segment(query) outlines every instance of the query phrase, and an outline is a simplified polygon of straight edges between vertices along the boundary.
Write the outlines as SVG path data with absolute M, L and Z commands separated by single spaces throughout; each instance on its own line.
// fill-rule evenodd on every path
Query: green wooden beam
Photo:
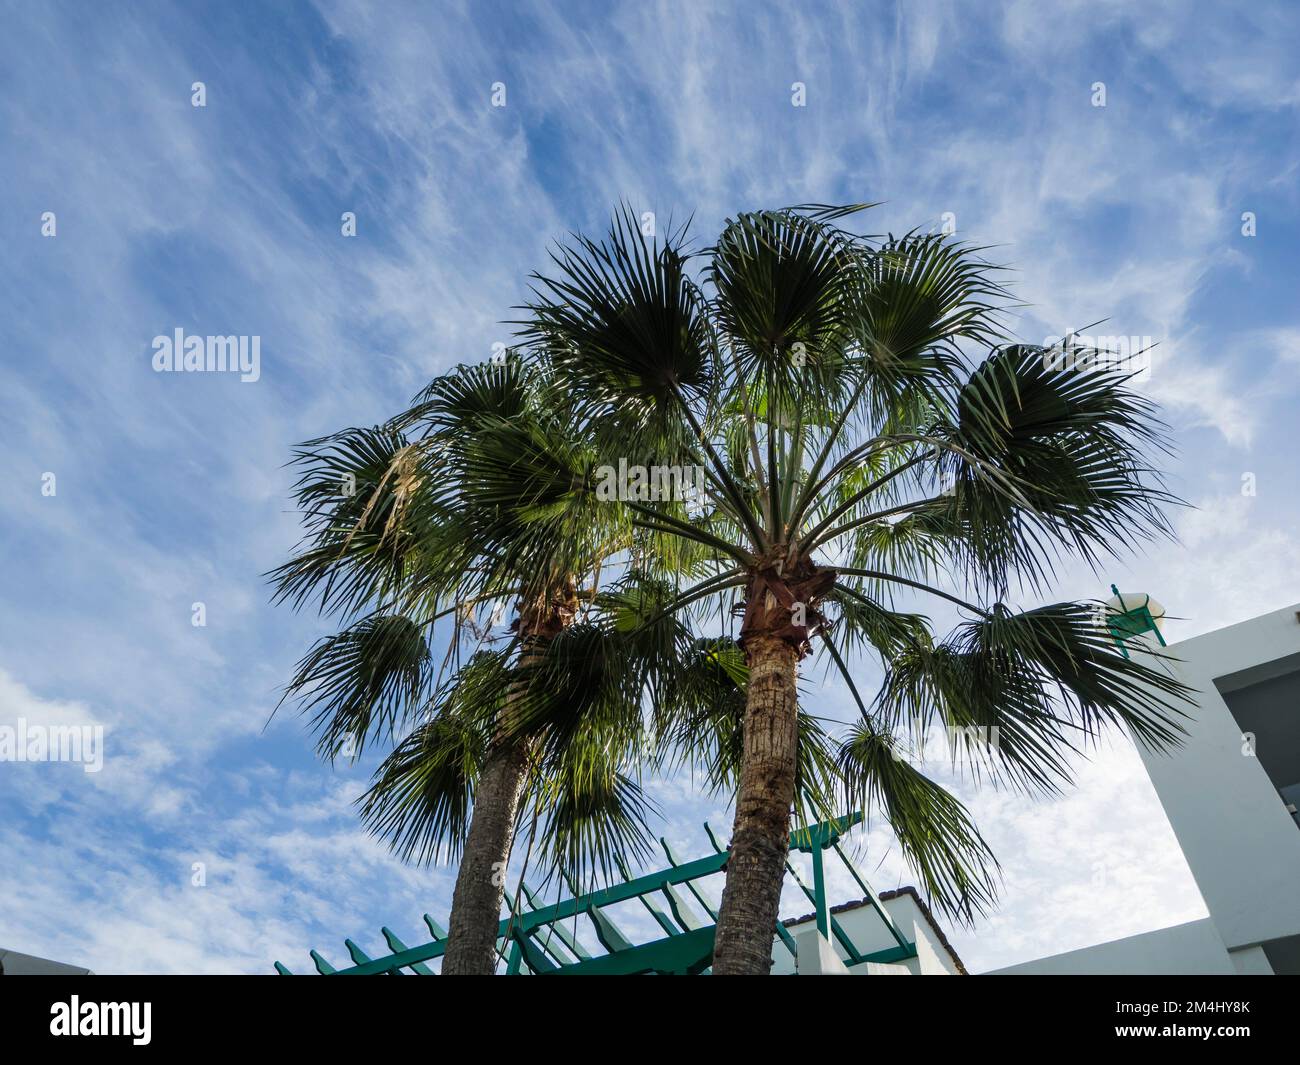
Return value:
M 842 817 L 797 829 L 791 833 L 789 850 L 799 850 L 807 854 L 816 849 L 822 849 L 833 844 L 863 820 L 862 811 L 857 811 Z
M 530 927 L 563 919 L 585 912 L 592 906 L 603 907 L 635 898 L 641 894 L 658 891 L 666 884 L 684 883 L 690 880 L 718 872 L 725 868 L 727 855 L 723 853 L 692 861 L 675 869 L 662 870 L 582 896 L 561 901 L 525 915 L 524 921 Z
M 350 939 L 345 939 L 345 944 L 354 963 L 359 964 L 364 964 L 376 960 L 369 957 L 355 942 Z M 385 970 L 385 975 L 404 975 L 399 968 L 394 968 Z
M 512 930 L 512 953 L 517 953 L 521 961 L 525 961 L 532 972 L 539 975 L 543 975 L 560 971 L 560 967 L 553 964 L 536 944 L 532 943 L 528 933 L 516 929 Z M 518 972 L 518 960 L 513 971 Z
M 823 852 L 821 848 L 814 848 L 811 855 L 813 870 L 813 899 L 815 910 L 815 920 L 818 931 L 823 937 L 830 939 L 830 918 L 826 890 L 823 857 Z
M 574 959 L 569 956 L 562 945 L 563 940 L 555 935 L 552 927 L 546 927 L 544 934 L 541 929 L 537 930 L 537 944 L 550 960 L 559 965 L 574 963 Z M 537 908 L 532 894 L 521 880 L 520 888 L 530 911 Z
M 533 909 L 502 920 L 497 928 L 499 943 L 509 936 L 512 948 L 518 947 L 518 964 L 538 972 L 581 970 L 589 963 L 606 963 L 631 951 L 659 949 L 629 960 L 629 964 L 643 965 L 645 957 L 667 957 L 672 964 L 662 969 L 652 965 L 635 971 L 701 971 L 711 962 L 711 955 L 701 964 L 669 950 L 661 944 L 683 941 L 698 945 L 707 933 L 710 943 L 714 926 L 700 926 L 675 887 L 685 884 L 706 912 L 716 920 L 716 910 L 693 881 L 725 870 L 729 854 L 707 822 L 705 827 L 716 854 L 689 862 L 678 862 L 662 839 L 672 867 L 539 908 L 530 890 L 523 888 Z M 410 969 L 423 975 L 432 971 L 420 964 L 442 956 L 446 949 L 446 933 L 427 913 L 424 918 L 432 937 L 431 942 L 408 949 L 385 928 L 392 955 L 371 960 L 350 939 L 347 946 L 357 965 L 337 971 L 314 950 L 310 954 L 322 974 L 366 975 Z M 633 946 L 601 910 L 606 907 L 639 897 L 666 931 L 668 918 L 645 897 L 660 893 L 665 894 L 677 923 L 688 930 L 651 945 Z M 835 842 L 862 818 L 858 813 L 792 831 L 788 845 L 791 850 L 818 851 Z M 560 923 L 583 913 L 590 918 L 603 945 L 613 953 L 605 958 L 592 958 Z M 556 949 L 533 943 L 531 937 L 546 925 L 581 961 L 557 966 L 546 954 L 563 959 Z M 797 949 L 787 929 L 779 922 L 775 933 L 796 957 Z M 915 956 L 915 947 L 904 940 L 896 949 L 900 957 Z M 890 960 L 870 954 L 864 960 Z M 290 973 L 276 962 L 277 972 Z M 831 931 L 836 932 L 836 922 L 830 918 Z
M 385 925 L 381 930 L 390 949 L 394 954 L 410 949 Z M 419 975 L 438 975 L 422 962 L 415 962 L 411 967 L 414 972 Z
M 833 847 L 890 932 L 900 947 L 908 947 L 912 945 L 886 909 L 882 901 L 867 881 L 860 873 L 855 864 L 845 852 L 837 841 Z
M 625 937 L 614 921 L 601 912 L 597 904 L 592 902 L 584 911 L 592 923 L 598 939 L 607 952 L 613 953 L 631 948 L 634 944 Z M 582 897 L 577 885 L 568 874 L 564 873 L 564 878 L 574 899 Z
M 706 913 L 716 923 L 718 911 L 706 897 L 693 881 L 687 881 L 686 886 Z M 660 843 L 671 866 L 675 868 L 683 864 L 674 853 L 664 837 L 660 837 Z M 678 897 L 673 885 L 669 885 L 665 889 L 671 902 Z
M 883 949 L 866 955 L 862 957 L 862 962 L 868 962 L 891 963 L 917 957 L 917 951 L 914 943 L 909 945 Z
M 555 970 L 553 975 L 630 975 L 642 973 L 685 974 L 694 975 L 709 967 L 712 961 L 715 925 L 703 928 L 632 947 L 626 950 Z
M 553 933 L 577 959 L 584 960 L 592 956 L 560 921 L 550 925 L 548 929 L 547 940 Z M 534 911 L 539 908 L 537 900 L 533 893 L 524 882 L 523 890 L 530 907 Z M 546 943 L 542 942 L 543 948 L 546 949 Z
M 587 907 L 586 912 L 593 923 L 597 937 L 605 948 L 611 953 L 627 950 L 634 944 L 624 936 L 619 928 L 593 904 Z
M 833 935 L 848 955 L 848 964 L 856 964 L 864 960 L 850 938 L 836 919 L 829 913 L 824 890 L 824 880 L 821 893 L 807 885 L 798 869 L 787 857 L 786 868 L 807 899 L 813 904 L 819 932 L 829 940 Z M 819 869 L 821 849 L 813 851 L 814 873 L 814 882 L 821 874 Z
M 552 935 L 555 931 L 555 926 L 545 926 L 545 936 L 541 936 L 542 928 L 538 928 L 520 935 L 512 928 L 510 939 L 510 952 L 507 965 L 507 975 L 514 975 L 520 972 L 521 966 L 526 966 L 531 972 L 537 972 L 537 967 L 528 959 L 532 951 L 525 951 L 524 945 L 539 948 L 542 953 L 541 964 L 548 965 L 552 968 L 574 963 L 559 944 L 564 941 L 557 936 L 558 942 L 552 942 Z M 520 890 L 529 909 L 524 912 L 531 912 L 537 909 L 533 894 L 521 879 L 519 886 Z M 539 942 L 533 942 L 532 936 L 539 936 Z
M 690 925 L 679 928 L 672 918 L 668 917 L 660 906 L 656 903 L 651 895 L 642 895 L 638 898 L 644 906 L 663 930 L 669 935 L 679 935 L 683 929 L 689 931 Z M 616 855 L 616 863 L 625 881 L 632 879 L 631 874 L 624 860 L 621 855 Z
M 706 926 L 705 922 L 699 919 L 691 909 L 686 901 L 673 885 L 666 885 L 663 890 L 674 918 L 685 931 L 692 931 Z

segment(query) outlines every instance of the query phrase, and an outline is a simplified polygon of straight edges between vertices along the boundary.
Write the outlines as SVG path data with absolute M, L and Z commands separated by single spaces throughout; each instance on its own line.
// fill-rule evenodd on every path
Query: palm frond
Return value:
M 352 758 L 360 754 L 369 738 L 391 733 L 423 704 L 433 680 L 433 661 L 427 644 L 424 625 L 403 615 L 375 614 L 366 617 L 335 634 L 321 639 L 299 662 L 294 676 L 286 690 L 285 698 L 297 701 L 304 712 L 311 712 L 320 754 L 331 761 L 347 748 Z
M 989 911 L 996 901 L 999 877 L 999 864 L 960 800 L 908 763 L 889 737 L 866 722 L 858 722 L 841 746 L 838 761 L 851 808 L 860 810 L 868 821 L 873 810 L 879 810 L 890 826 L 909 865 L 917 873 L 931 902 L 951 917 L 968 925 Z
M 1185 731 L 1181 721 L 1190 709 L 1192 690 L 1167 671 L 1118 654 L 1109 630 L 1098 624 L 1099 604 L 1060 603 L 1018 613 L 998 605 L 985 617 L 962 625 L 938 647 L 898 656 L 889 668 L 874 710 L 889 725 L 922 733 L 937 724 L 970 759 L 971 767 L 1030 791 L 1053 792 L 1072 779 L 1069 754 L 1082 752 L 1109 728 L 1123 728 L 1154 750 L 1166 750 L 1179 744 Z
M 526 306 L 531 318 L 522 323 L 521 337 L 543 346 L 558 371 L 590 400 L 626 421 L 631 417 L 652 418 L 672 405 L 677 388 L 700 395 L 711 387 L 713 344 L 695 285 L 688 276 L 683 232 L 669 233 L 663 241 L 644 237 L 630 208 L 618 212 L 603 243 L 578 235 L 551 254 L 553 273 L 533 275 L 533 300 Z
M 542 816 L 541 853 L 548 866 L 582 887 L 612 882 L 623 867 L 640 864 L 650 856 L 654 838 L 648 823 L 659 813 L 639 782 L 619 769 L 622 760 L 601 742 L 597 729 L 589 729 L 577 736 L 557 761 L 549 765 L 544 779 L 536 789 L 534 804 Z
M 916 425 L 925 410 L 944 407 L 946 397 L 958 381 L 964 343 L 994 344 L 1002 335 L 996 322 L 1008 299 L 1005 289 L 993 279 L 997 269 L 979 257 L 980 251 L 942 235 L 911 233 L 889 240 L 859 260 L 853 333 L 870 386 L 867 395 L 868 408 L 880 429 L 887 432 Z
M 295 556 L 269 573 L 274 589 L 273 601 L 287 601 L 297 609 L 315 596 L 323 613 L 346 612 L 365 604 L 385 601 L 399 588 L 414 551 L 432 547 L 425 534 L 431 526 L 420 527 L 412 500 L 427 482 L 422 465 L 427 458 L 412 450 L 411 441 L 395 427 L 352 428 L 299 445 L 292 463 L 301 471 L 294 489 L 306 535 Z
M 362 821 L 371 833 L 386 841 L 402 860 L 426 864 L 458 858 L 467 835 L 475 787 L 489 746 L 491 719 L 460 702 L 449 707 L 432 720 L 420 724 L 386 757 L 360 801 Z
M 1051 573 L 1053 557 L 1064 551 L 1096 564 L 1098 558 L 1126 553 L 1136 543 L 1174 534 L 1162 508 L 1178 504 L 1144 456 L 1149 449 L 1164 449 L 1163 427 L 1149 401 L 1127 389 L 1125 374 L 1055 365 L 1044 348 L 1020 345 L 1001 348 L 976 369 L 957 397 L 956 420 L 935 431 L 968 454 L 1003 473 L 1015 486 L 1014 494 L 954 450 L 939 455 L 936 467 L 948 484 L 947 505 L 936 508 L 931 520 L 945 519 L 951 530 L 949 539 L 972 574 L 1000 590 L 1014 572 L 1037 586 Z

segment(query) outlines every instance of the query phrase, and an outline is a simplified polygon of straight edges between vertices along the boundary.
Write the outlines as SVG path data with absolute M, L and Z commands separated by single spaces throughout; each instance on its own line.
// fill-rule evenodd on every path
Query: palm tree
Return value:
M 840 226 L 856 207 L 810 206 L 743 214 L 728 222 L 714 246 L 695 253 L 681 231 L 647 241 L 625 209 L 602 243 L 580 236 L 554 253 L 551 273 L 536 275 L 521 339 L 568 393 L 566 405 L 603 461 L 702 465 L 708 487 L 703 512 L 684 514 L 644 494 L 626 503 L 639 526 L 692 563 L 662 613 L 734 607 L 742 617 L 736 646 L 745 663 L 743 721 L 732 721 L 714 784 L 736 781 L 735 816 L 712 970 L 718 974 L 768 972 L 797 781 L 826 760 L 805 757 L 806 715 L 798 706 L 800 663 L 816 651 L 842 674 L 860 715 L 835 752 L 832 779 L 855 806 L 881 809 L 934 902 L 966 921 L 994 899 L 997 864 L 959 801 L 905 760 L 906 745 L 943 726 L 974 770 L 1030 790 L 1056 790 L 1071 779 L 1066 755 L 1120 724 L 1157 749 L 1178 742 L 1183 687 L 1162 673 L 1119 656 L 1090 603 L 1055 603 L 1021 611 L 1007 603 L 1013 588 L 1038 592 L 1063 557 L 1097 560 L 1170 531 L 1161 507 L 1174 502 L 1146 455 L 1165 446 L 1153 409 L 1116 372 L 1079 372 L 1040 347 L 1012 343 L 1001 326 L 1007 295 L 978 250 L 923 233 L 869 240 Z M 896 594 L 928 596 L 963 618 L 948 636 L 936 639 L 928 617 L 895 608 Z M 876 654 L 886 678 L 870 705 L 862 698 L 844 657 L 850 650 Z
M 427 862 L 460 854 L 443 973 L 494 973 L 504 877 L 525 804 L 544 822 L 542 856 L 576 874 L 588 860 L 605 872 L 646 845 L 645 799 L 628 770 L 642 752 L 641 691 L 654 681 L 653 655 L 674 656 L 675 620 L 647 624 L 648 584 L 636 573 L 598 593 L 602 565 L 632 542 L 625 511 L 601 504 L 586 489 L 591 447 L 572 436 L 560 396 L 541 373 L 511 358 L 502 365 L 467 366 L 434 381 L 407 412 L 377 428 L 351 429 L 301 445 L 295 457 L 301 473 L 295 490 L 308 532 L 296 555 L 273 572 L 277 598 L 299 607 L 312 600 L 347 623 L 305 655 L 285 693 L 313 712 L 322 756 L 359 755 L 367 741 L 416 723 L 380 767 L 361 807 L 365 821 L 403 856 Z M 445 660 L 434 663 L 434 626 L 446 618 L 454 626 Z M 517 613 L 509 640 L 495 638 L 505 606 Z

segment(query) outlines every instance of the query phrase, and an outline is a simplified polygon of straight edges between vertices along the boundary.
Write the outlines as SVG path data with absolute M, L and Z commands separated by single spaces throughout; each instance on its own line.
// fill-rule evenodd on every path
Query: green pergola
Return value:
M 669 867 L 634 878 L 622 867 L 623 881 L 595 892 L 578 893 L 551 905 L 539 906 L 535 893 L 522 883 L 520 897 L 526 908 L 501 921 L 497 937 L 510 974 L 569 975 L 696 974 L 707 972 L 712 962 L 717 909 L 695 881 L 725 870 L 728 853 L 708 823 L 704 826 L 716 853 L 693 861 L 681 862 L 664 839 L 660 839 Z M 917 956 L 915 944 L 907 939 L 841 846 L 841 838 L 862 819 L 859 813 L 797 830 L 790 837 L 789 850 L 810 854 L 813 875 L 811 887 L 787 857 L 786 869 L 813 906 L 818 931 L 841 948 L 850 967 L 865 962 L 894 962 Z M 314 949 L 309 952 L 317 972 L 323 975 L 436 975 L 427 963 L 444 955 L 447 932 L 427 914 L 423 916 L 431 937 L 427 943 L 408 948 L 387 926 L 381 929 L 389 953 L 372 958 L 350 938 L 344 941 L 353 964 L 338 969 Z M 826 894 L 825 853 L 831 850 L 842 861 L 897 944 L 891 948 L 863 953 L 830 912 Z M 605 908 L 636 899 L 665 933 L 665 937 L 638 944 L 625 937 Z M 588 921 L 605 953 L 593 955 L 564 922 Z M 788 951 L 797 958 L 796 943 L 784 925 L 778 922 L 773 932 Z M 282 975 L 292 975 L 291 970 L 277 960 L 275 970 Z

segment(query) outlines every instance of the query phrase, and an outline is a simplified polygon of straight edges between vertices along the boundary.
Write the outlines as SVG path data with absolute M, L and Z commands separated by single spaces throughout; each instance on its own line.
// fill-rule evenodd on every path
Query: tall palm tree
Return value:
M 308 533 L 296 555 L 273 572 L 277 598 L 300 606 L 312 600 L 347 623 L 304 656 L 285 694 L 313 712 L 322 756 L 358 755 L 370 739 L 416 724 L 381 765 L 363 802 L 363 818 L 403 856 L 427 861 L 460 854 L 443 972 L 493 973 L 506 870 L 524 803 L 544 820 L 543 854 L 575 871 L 588 859 L 607 871 L 646 842 L 645 801 L 636 780 L 625 773 L 643 748 L 640 692 L 653 678 L 654 640 L 667 640 L 662 660 L 671 660 L 675 621 L 647 622 L 645 585 L 632 575 L 597 596 L 602 565 L 630 544 L 630 526 L 621 508 L 602 505 L 586 490 L 591 446 L 572 436 L 561 396 L 539 371 L 510 358 L 505 364 L 464 367 L 434 381 L 409 410 L 380 428 L 351 429 L 301 445 L 295 458 L 301 472 L 296 491 Z M 446 659 L 438 667 L 433 652 L 435 627 L 441 619 L 452 624 Z M 506 606 L 517 612 L 510 637 L 502 641 L 498 623 Z
M 1060 558 L 1099 559 L 1170 531 L 1161 509 L 1172 501 L 1147 455 L 1165 446 L 1153 409 L 1116 372 L 1076 370 L 1040 347 L 1013 343 L 1000 325 L 1007 294 L 976 249 L 922 233 L 870 240 L 841 227 L 856 207 L 811 206 L 738 215 L 710 248 L 692 252 L 680 231 L 660 241 L 643 239 L 629 211 L 619 215 L 604 242 L 581 237 L 554 253 L 550 273 L 536 275 L 521 339 L 567 390 L 569 408 L 605 463 L 693 463 L 704 467 L 708 488 L 703 511 L 685 515 L 642 493 L 627 503 L 639 526 L 693 559 L 693 582 L 681 581 L 662 613 L 735 606 L 746 675 L 738 756 L 719 769 L 717 781 L 736 779 L 735 816 L 712 970 L 718 974 L 768 972 L 806 725 L 797 698 L 801 660 L 820 653 L 843 675 L 860 713 L 835 753 L 834 780 L 856 806 L 881 809 L 935 903 L 964 920 L 988 907 L 996 889 L 996 863 L 960 802 L 904 758 L 905 745 L 942 726 L 975 771 L 1032 790 L 1055 790 L 1071 777 L 1066 755 L 1120 724 L 1156 748 L 1178 742 L 1184 688 L 1164 674 L 1117 654 L 1091 603 L 1054 603 L 1023 611 L 1007 603 L 1014 589 L 1040 591 Z M 895 594 L 927 596 L 963 618 L 949 636 L 936 638 L 927 617 L 895 608 Z M 864 701 L 844 658 L 850 649 L 875 653 L 886 677 L 873 701 Z

